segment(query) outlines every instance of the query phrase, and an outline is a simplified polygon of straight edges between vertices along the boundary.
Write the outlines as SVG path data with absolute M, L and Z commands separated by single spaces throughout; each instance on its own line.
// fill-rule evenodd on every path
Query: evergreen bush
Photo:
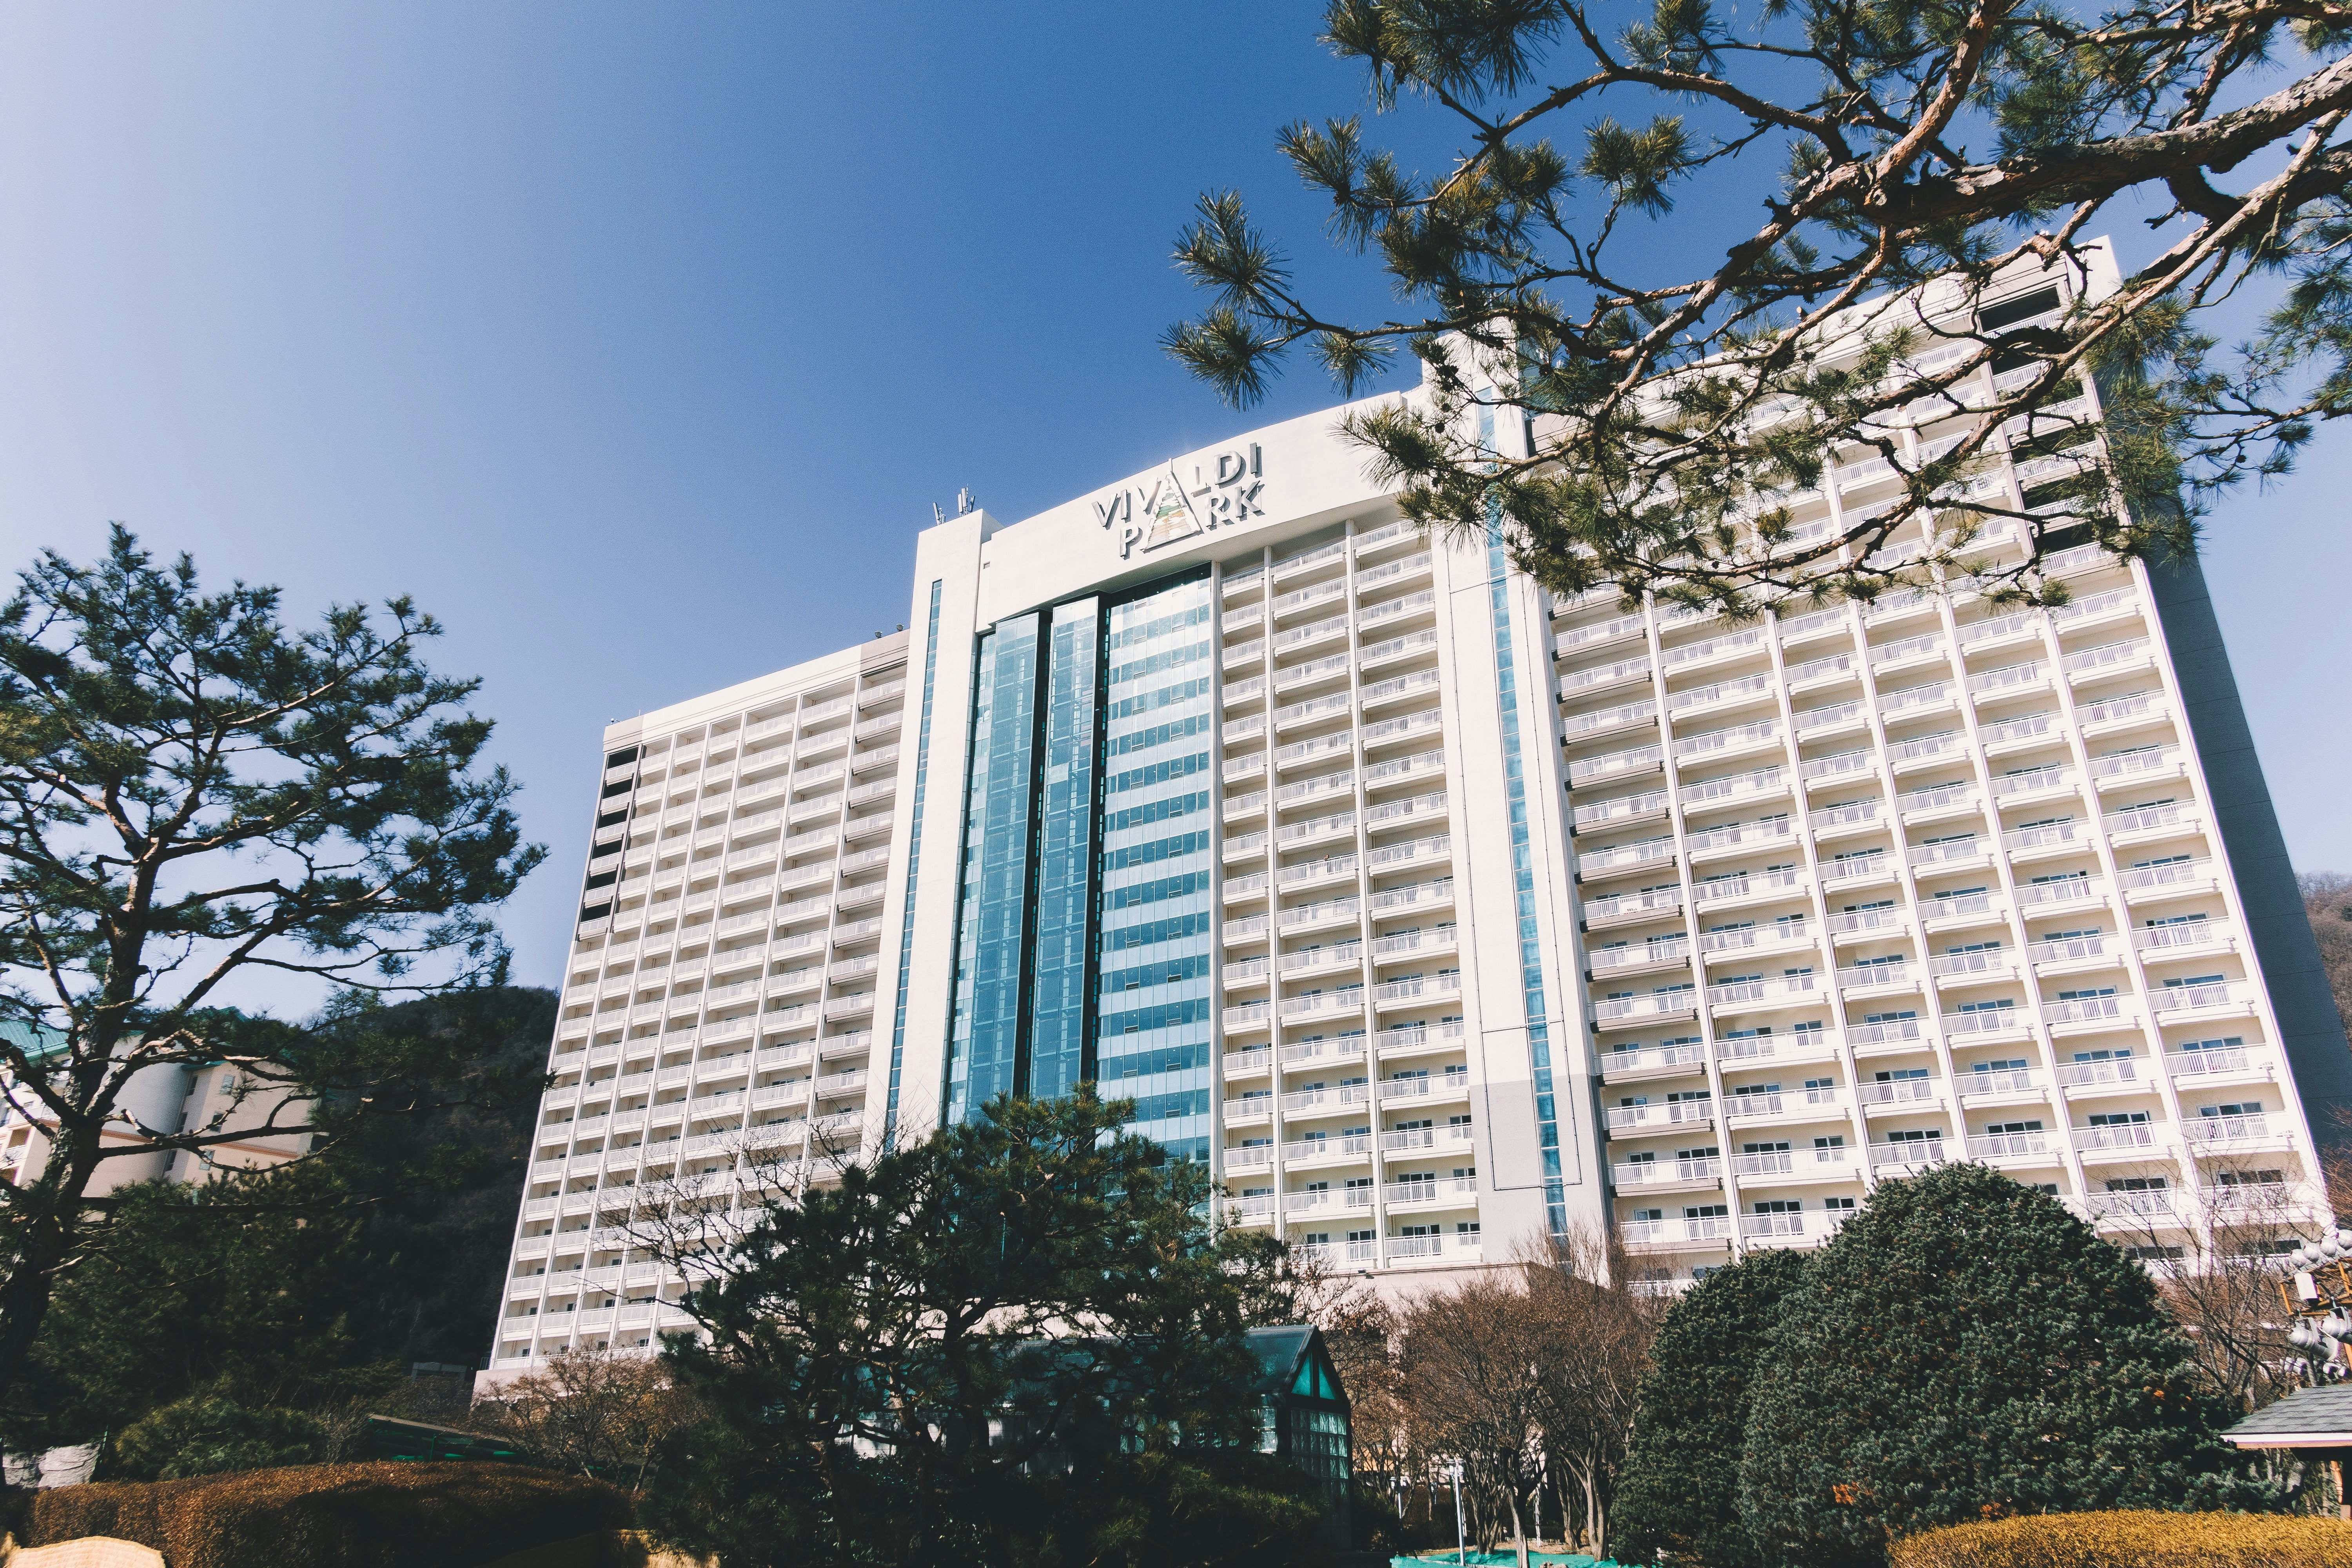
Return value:
M 2216 1436 L 2235 1415 L 2194 1385 L 2189 1347 L 2164 1311 L 2149 1275 L 2052 1198 L 1982 1165 L 1955 1165 L 1882 1185 L 1815 1259 L 1773 1329 L 1751 1392 L 1739 1480 L 1741 1516 L 1769 1560 L 1822 1568 L 1883 1563 L 1892 1540 L 1935 1527 L 2002 1516 L 2118 1509 L 2274 1506 L 2273 1489 L 2239 1477 L 2239 1460 Z
M 1663 1553 L 1706 1568 L 1759 1568 L 1764 1561 L 1738 1512 L 1738 1478 L 1754 1372 L 1786 1299 L 1802 1281 L 1809 1260 L 1803 1254 L 1769 1249 L 1711 1273 L 1672 1304 L 1651 1350 L 1612 1523 L 1612 1550 L 1629 1562 L 1651 1562 Z

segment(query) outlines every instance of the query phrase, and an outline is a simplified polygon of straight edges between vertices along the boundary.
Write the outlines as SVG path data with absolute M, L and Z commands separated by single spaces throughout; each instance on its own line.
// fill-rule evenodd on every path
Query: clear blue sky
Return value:
M 912 536 L 962 485 L 1013 519 L 1225 433 L 1325 405 L 1330 391 L 1302 367 L 1262 410 L 1235 416 L 1159 354 L 1154 335 L 1195 303 L 1166 257 L 1196 192 L 1239 184 L 1328 297 L 1379 307 L 1375 280 L 1332 258 L 1271 137 L 1282 121 L 1360 109 L 1361 82 L 1313 43 L 1318 6 L 1299 3 L 947 5 L 79 4 L 0 11 L 0 570 L 45 545 L 87 556 L 117 518 L 161 551 L 192 550 L 207 574 L 282 584 L 290 611 L 408 591 L 449 626 L 436 662 L 484 676 L 500 756 L 526 784 L 525 823 L 554 853 L 508 912 L 521 979 L 556 979 L 604 722 L 826 652 L 906 618 Z M 2211 521 L 2209 564 L 2292 848 L 2304 867 L 2352 868 L 2352 822 L 2337 805 L 2352 762 L 2337 647 L 2351 554 L 2352 431 L 2270 495 L 2240 498 Z M 1751 213 L 1686 210 L 1652 245 L 1712 244 Z M 1436 122 L 1411 113 L 1379 128 L 1433 165 L 1449 142 Z

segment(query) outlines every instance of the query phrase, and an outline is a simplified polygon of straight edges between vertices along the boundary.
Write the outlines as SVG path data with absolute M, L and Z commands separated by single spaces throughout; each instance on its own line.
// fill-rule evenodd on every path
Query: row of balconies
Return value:
M 1230 1032 L 1266 1027 L 1276 1016 L 1285 1021 L 1360 1016 L 1369 999 L 1376 1010 L 1460 996 L 1461 985 L 1458 971 L 1446 971 L 1433 976 L 1412 976 L 1365 985 L 1360 983 L 1330 990 L 1283 996 L 1279 1002 L 1255 1001 L 1226 1006 L 1222 1015 L 1223 1026 Z
M 1832 969 L 1832 974 L 1839 990 L 1917 988 L 1928 976 L 1946 981 L 1970 975 L 1993 980 L 2021 976 L 2020 950 L 1995 949 L 1932 955 L 1924 962 L 1904 954 Z M 1804 956 L 1824 956 L 1813 922 L 1801 915 L 1767 927 L 1702 934 L 1698 946 L 1704 953 L 1787 956 L 1802 949 Z M 2202 919 L 2182 926 L 2142 927 L 2131 931 L 2132 945 L 2155 963 L 2172 956 L 2209 958 L 2235 951 L 2235 940 L 2222 922 Z M 1587 951 L 1588 973 L 1598 979 L 1672 966 L 1687 977 L 1691 941 L 1680 934 Z M 2030 943 L 2021 951 L 2024 962 L 2037 968 L 2112 967 L 2123 961 L 2123 934 L 2103 933 Z M 1715 994 L 1718 987 L 1710 987 L 1707 1000 L 1729 1002 L 1744 997 Z
M 651 987 L 672 987 L 802 953 L 847 947 L 879 937 L 882 923 L 878 916 L 848 921 L 830 928 L 790 933 L 767 942 L 694 952 L 667 964 L 654 960 L 668 958 L 677 943 L 698 944 L 742 931 L 811 917 L 826 918 L 834 913 L 835 901 L 830 897 L 801 900 L 780 910 L 757 910 L 642 942 L 636 938 L 583 951 L 578 958 L 605 964 L 601 977 L 592 972 L 577 975 L 562 994 L 567 1008 L 593 1000 L 610 1001 Z
M 1679 670 L 1764 653 L 1776 631 L 1784 646 L 1819 635 L 1848 633 L 1851 624 L 1843 610 L 1834 609 L 1793 618 L 1777 625 L 1730 628 L 1713 636 L 1662 648 L 1654 664 L 1646 652 L 1583 667 L 1564 668 L 1557 687 L 1562 696 L 1650 679 L 1656 670 Z M 1889 671 L 1945 653 L 1940 630 L 1916 633 L 1889 641 L 1790 661 L 1783 665 L 1783 680 L 1792 688 L 1858 675 L 1863 667 Z M 2062 628 L 2081 629 L 2138 614 L 2132 590 L 2121 589 L 2085 597 L 2053 615 Z M 1555 635 L 1555 657 L 1564 667 L 1576 648 L 1598 648 L 1643 636 L 1643 617 L 1635 614 Z M 2023 612 L 1959 627 L 1962 648 L 1993 647 L 2007 640 L 2039 640 L 2039 612 Z M 1906 610 L 1930 607 L 1924 598 L 1893 600 L 1867 616 L 1865 626 Z M 2074 662 L 2075 656 L 2061 654 L 2071 674 L 2123 663 L 2121 653 Z M 1969 682 L 1979 691 L 1999 690 L 2016 684 L 2019 678 L 1979 681 L 1989 672 L 1979 672 Z M 1670 703 L 1678 709 L 1706 700 L 1687 693 L 1669 693 Z M 1760 692 L 1771 689 L 1738 681 L 1734 686 Z M 1672 624 L 1672 613 L 1661 616 L 1662 626 Z
M 1825 732 L 1862 724 L 1872 711 L 1887 719 L 1953 707 L 1959 699 L 1959 686 L 1945 679 L 1878 692 L 1874 702 L 1859 698 L 1794 710 L 1791 722 L 1797 733 Z M 1777 684 L 1768 671 L 1668 694 L 1669 722 L 1688 716 L 1702 716 L 1743 701 L 1770 701 Z M 1561 741 L 1572 744 L 1636 724 L 1654 724 L 1659 709 L 1655 698 L 1644 697 L 1612 707 L 1571 713 L 1562 721 Z M 1976 698 L 2011 697 L 2047 686 L 2049 669 L 2040 662 L 2032 661 L 1971 675 L 1967 689 Z M 2121 698 L 2089 702 L 2078 709 L 2078 721 L 2085 728 L 2156 717 L 2166 710 L 2155 693 L 2136 693 Z M 2091 649 L 2064 661 L 2071 674 L 2142 667 L 2153 662 L 2152 649 L 2143 638 Z M 1979 736 L 1987 744 L 2011 744 L 2051 734 L 2057 715 L 2047 713 L 1983 726 Z M 1677 757 L 1769 738 L 1770 731 L 1730 735 L 1729 739 L 1696 736 L 1676 742 Z M 1585 687 L 1648 676 L 1648 661 L 1640 659 L 1586 672 Z M 1857 657 L 1847 653 L 1819 663 L 1833 667 L 1859 667 Z M 1941 640 L 1931 638 L 1914 657 L 1942 656 Z M 1817 677 L 1842 673 L 1833 668 L 1814 672 Z
M 1279 1147 L 1286 1168 L 1304 1163 L 1344 1163 L 1370 1158 L 1375 1137 L 1382 1154 L 1409 1153 L 1424 1150 L 1466 1148 L 1473 1137 L 1472 1124 L 1466 1121 L 1444 1126 L 1341 1133 L 1286 1142 Z M 1223 1165 L 1228 1172 L 1272 1167 L 1276 1146 L 1269 1141 L 1248 1144 L 1224 1146 Z
M 1351 584 L 1360 592 L 1407 585 L 1412 578 L 1426 574 L 1433 562 L 1430 552 L 1424 550 L 1400 559 L 1345 573 L 1274 595 L 1270 600 L 1237 605 L 1231 603 L 1237 590 L 1247 585 L 1247 578 L 1227 589 L 1228 604 L 1220 616 L 1221 629 L 1228 633 L 1262 622 L 1270 615 L 1276 622 L 1347 595 Z M 1339 561 L 1338 552 L 1326 560 Z
M 1369 1211 L 1374 1206 L 1376 1191 L 1381 1203 L 1388 1207 L 1471 1207 L 1477 1203 L 1478 1184 L 1475 1176 L 1430 1176 L 1372 1184 L 1369 1180 L 1336 1190 L 1324 1186 L 1312 1190 L 1248 1194 L 1227 1197 L 1222 1205 L 1229 1216 L 1243 1224 L 1265 1223 L 1278 1211 L 1286 1217 L 1349 1211 Z
M 1269 760 L 1277 771 L 1304 763 L 1347 761 L 1360 745 L 1366 748 L 1443 731 L 1443 710 L 1433 708 L 1359 725 L 1355 728 L 1276 747 L 1272 752 L 1259 751 L 1225 760 L 1222 773 L 1228 784 L 1265 770 Z
M 1832 1237 L 1854 1210 L 1827 1207 L 1811 1211 L 1617 1220 L 1619 1238 L 1633 1251 L 1720 1250 L 1736 1232 L 1743 1241 L 1768 1245 L 1823 1242 Z M 2286 1214 L 2297 1199 L 2249 1197 L 2245 1188 L 2206 1187 L 2092 1193 L 2066 1199 L 2067 1205 L 2096 1226 L 2192 1226 L 2207 1215 L 2227 1225 L 2235 1215 L 2260 1219 Z
M 1591 1017 L 1595 1029 L 1623 1028 L 1645 1020 L 1670 1021 L 1696 1018 L 1703 996 L 1711 1016 L 1787 1007 L 1827 997 L 1822 977 L 1804 973 L 1708 986 L 1703 994 L 1688 983 L 1658 987 L 1647 994 L 1601 998 L 1593 1003 Z M 2216 980 L 2200 984 L 2175 983 L 2152 985 L 2141 999 L 2154 1016 L 2240 1014 L 2252 1010 L 2257 999 L 2253 986 L 2242 981 Z M 2007 1002 L 1966 1005 L 1939 1016 L 1944 1035 L 2028 1035 L 2033 1027 L 2030 1009 Z M 2139 1021 L 2124 1005 L 2136 999 L 2128 994 L 2042 1001 L 2042 1023 L 2051 1026 L 2138 1026 Z M 1847 1025 L 1848 1042 L 1856 1046 L 1916 1038 L 1919 1020 L 1913 1018 L 1888 1024 Z M 1870 1031 L 1891 1029 L 1898 1031 L 1876 1036 Z
M 1360 966 L 1364 957 L 1365 938 L 1359 936 L 1328 945 L 1232 962 L 1222 966 L 1222 979 L 1228 987 L 1263 982 L 1275 974 L 1308 973 Z M 1374 963 L 1395 962 L 1408 955 L 1452 952 L 1457 947 L 1453 928 L 1449 925 L 1433 931 L 1412 931 L 1370 939 Z
M 1375 1059 L 1382 1062 L 1459 1048 L 1465 1029 L 1459 1018 L 1434 1024 L 1405 1025 L 1344 1038 L 1318 1038 L 1225 1052 L 1222 1059 L 1223 1075 L 1228 1082 L 1267 1073 L 1274 1069 L 1277 1057 L 1285 1072 L 1305 1063 L 1324 1062 L 1361 1065 L 1369 1049 Z
M 1258 1090 L 1223 1101 L 1223 1112 L 1227 1124 L 1266 1120 L 1277 1105 L 1286 1115 L 1327 1115 L 1374 1104 L 1390 1105 L 1457 1100 L 1468 1097 L 1467 1067 L 1449 1067 L 1434 1076 L 1426 1071 L 1387 1079 L 1300 1089 L 1276 1095 L 1273 1090 Z

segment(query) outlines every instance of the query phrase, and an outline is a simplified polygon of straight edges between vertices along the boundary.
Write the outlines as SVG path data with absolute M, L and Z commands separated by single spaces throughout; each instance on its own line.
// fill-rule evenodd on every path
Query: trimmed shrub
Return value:
M 508 1465 L 377 1462 L 279 1468 L 152 1483 L 100 1483 L 40 1491 L 33 1502 L 26 1544 L 50 1544 L 87 1535 L 109 1535 L 153 1547 L 177 1568 L 472 1568 L 540 1544 L 629 1526 L 629 1509 L 618 1491 L 599 1481 Z
M 2026 1516 L 1935 1529 L 1897 1540 L 1889 1552 L 1893 1568 L 2352 1568 L 2352 1524 L 2323 1519 L 2237 1513 L 2118 1510 Z
M 2109 1510 L 2264 1508 L 2278 1502 L 2276 1488 L 2242 1478 L 2245 1461 L 2217 1436 L 2240 1413 L 2200 1389 L 2189 1345 L 2161 1305 L 2149 1275 L 2054 1200 L 1982 1165 L 1958 1164 L 1882 1184 L 1815 1259 L 1785 1306 L 1751 1385 L 1740 1472 L 1740 1516 L 1768 1561 L 1820 1568 L 1880 1568 L 1893 1539 L 1935 1528 L 2001 1517 Z

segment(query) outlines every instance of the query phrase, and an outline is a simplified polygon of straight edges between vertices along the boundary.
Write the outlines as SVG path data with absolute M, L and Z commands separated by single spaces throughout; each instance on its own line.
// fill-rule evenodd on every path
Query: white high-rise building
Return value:
M 1200 451 L 1014 524 L 971 511 L 921 533 L 907 631 L 607 729 L 604 788 L 493 1369 L 520 1368 L 565 1344 L 647 1344 L 683 1286 L 628 1248 L 625 1221 L 681 1170 L 723 1188 L 748 1150 L 823 1158 L 966 1115 L 996 1092 L 1055 1094 L 1086 1079 L 1138 1103 L 1139 1129 L 1213 1167 L 1234 1218 L 1400 1281 L 1498 1261 L 1545 1229 L 1612 1226 L 1654 1279 L 1678 1282 L 1750 1247 L 1818 1245 L 1878 1180 L 1966 1158 L 2045 1187 L 2125 1241 L 2164 1249 L 2251 1201 L 2293 1215 L 2325 1212 L 2313 1120 L 2352 1097 L 2352 1071 L 2197 568 L 2126 563 L 2086 544 L 2049 562 L 2074 595 L 2063 610 L 1994 614 L 1964 585 L 1741 624 L 1544 595 L 1486 546 L 1451 548 L 1405 523 L 1323 413 Z M 1800 535 L 1874 504 L 1885 465 L 1857 459 L 1795 504 Z M 2021 505 L 2074 465 L 2063 453 L 1999 464 L 1988 480 Z M 1984 308 L 2042 320 L 2076 284 L 2033 277 Z

